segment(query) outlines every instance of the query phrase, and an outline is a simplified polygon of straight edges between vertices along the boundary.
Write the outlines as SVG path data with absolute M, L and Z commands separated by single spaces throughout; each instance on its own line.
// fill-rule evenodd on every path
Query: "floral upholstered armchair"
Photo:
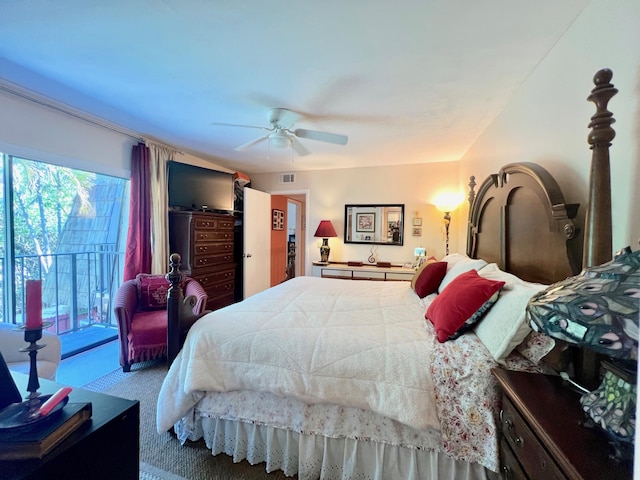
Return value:
M 119 287 L 115 297 L 114 310 L 118 325 L 120 348 L 120 364 L 125 372 L 129 372 L 132 364 L 167 356 L 167 340 L 168 320 L 166 307 L 169 284 L 164 275 L 138 274 L 135 279 L 126 281 Z M 193 308 L 194 315 L 202 314 L 207 303 L 208 297 L 201 285 L 194 278 L 186 277 L 182 284 L 185 300 L 190 296 L 196 297 Z

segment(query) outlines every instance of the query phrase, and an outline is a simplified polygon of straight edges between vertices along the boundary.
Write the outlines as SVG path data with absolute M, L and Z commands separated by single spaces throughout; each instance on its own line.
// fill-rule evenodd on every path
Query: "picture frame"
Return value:
M 274 209 L 272 211 L 272 229 L 275 230 L 284 230 L 284 213 L 286 213 L 282 210 Z
M 412 235 L 415 236 L 421 236 L 422 234 L 422 228 L 420 227 L 414 227 L 412 230 Z
M 356 232 L 375 232 L 375 213 L 356 213 Z
M 416 267 L 414 268 L 418 269 L 421 265 L 427 261 L 427 257 L 425 256 L 419 256 L 416 262 Z
M 422 218 L 418 217 L 414 217 L 413 220 L 413 226 L 416 226 L 421 227 L 422 225 Z

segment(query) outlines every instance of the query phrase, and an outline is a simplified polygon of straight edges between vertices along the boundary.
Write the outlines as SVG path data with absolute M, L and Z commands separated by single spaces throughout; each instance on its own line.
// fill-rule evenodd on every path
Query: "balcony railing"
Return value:
M 94 250 L 59 253 L 46 255 L 30 255 L 16 256 L 14 268 L 15 276 L 15 319 L 11 312 L 7 312 L 3 301 L 1 321 L 17 324 L 24 323 L 25 301 L 25 286 L 27 280 L 38 279 L 42 280 L 43 321 L 54 322 L 48 330 L 61 336 L 63 343 L 63 357 L 90 348 L 105 335 L 86 335 L 88 344 L 78 346 L 78 341 L 72 342 L 75 346 L 72 351 L 64 352 L 64 339 L 96 326 L 110 328 L 111 332 L 105 332 L 112 337 L 117 336 L 116 324 L 113 315 L 113 300 L 115 292 L 122 280 L 122 260 L 125 254 L 116 251 L 115 244 L 93 246 Z M 3 279 L 7 278 L 1 269 L 4 264 L 4 258 L 0 266 L 0 281 L 4 290 L 8 288 Z

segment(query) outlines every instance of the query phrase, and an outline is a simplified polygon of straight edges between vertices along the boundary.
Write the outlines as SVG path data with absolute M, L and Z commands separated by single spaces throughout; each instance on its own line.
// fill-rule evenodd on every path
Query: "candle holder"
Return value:
M 43 329 L 51 326 L 54 322 L 43 322 L 41 327 L 33 328 L 28 328 L 24 325 L 18 326 L 15 330 L 24 330 L 24 340 L 30 345 L 19 349 L 20 352 L 28 352 L 30 359 L 30 369 L 27 390 L 29 394 L 26 398 L 26 407 L 29 412 L 37 410 L 42 402 L 38 390 L 40 387 L 37 369 L 37 352 L 47 344 L 39 344 L 36 342 L 42 338 Z

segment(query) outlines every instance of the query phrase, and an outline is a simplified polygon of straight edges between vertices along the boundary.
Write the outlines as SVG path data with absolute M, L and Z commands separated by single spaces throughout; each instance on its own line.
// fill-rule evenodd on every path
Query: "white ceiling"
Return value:
M 0 0 L 0 75 L 4 85 L 18 85 L 200 157 L 249 173 L 336 168 L 458 160 L 501 110 L 584 8 L 589 0 L 462 0 L 370 1 L 182 0 Z M 272 107 L 285 107 L 308 115 L 294 126 L 349 135 L 347 146 L 301 140 L 312 154 L 302 157 L 262 143 L 241 152 L 233 148 L 265 133 L 261 130 L 210 125 L 214 122 L 267 126 L 267 110 Z

